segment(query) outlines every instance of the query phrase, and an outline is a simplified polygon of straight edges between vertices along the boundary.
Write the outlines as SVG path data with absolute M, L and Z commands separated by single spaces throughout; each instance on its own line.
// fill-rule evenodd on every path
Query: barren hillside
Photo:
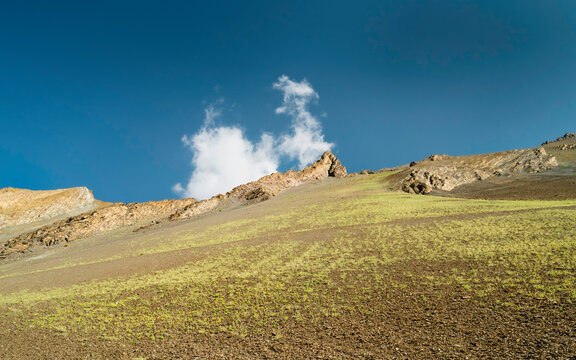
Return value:
M 0 356 L 9 359 L 95 358 L 100 359 L 300 359 L 304 358 L 427 359 L 465 358 L 474 359 L 568 359 L 576 357 L 576 263 L 576 194 L 574 190 L 574 165 L 570 136 L 535 149 L 465 157 L 436 156 L 405 167 L 350 175 L 330 152 L 304 171 L 273 174 L 203 202 L 190 199 L 138 204 L 114 204 L 62 220 L 20 237 L 5 247 L 5 251 L 27 245 L 25 252 L 16 251 L 0 261 Z M 435 176 L 423 176 L 433 188 L 426 196 L 401 191 L 415 170 Z M 491 176 L 467 176 L 481 170 Z
M 272 174 L 250 183 L 238 186 L 226 194 L 215 196 L 207 200 L 197 201 L 193 199 L 155 201 L 143 203 L 135 203 L 125 204 L 121 203 L 109 204 L 98 209 L 49 223 L 33 231 L 25 232 L 21 230 L 13 233 L 6 231 L 4 243 L 0 249 L 0 258 L 19 252 L 23 252 L 35 245 L 51 246 L 60 243 L 66 243 L 126 226 L 135 226 L 135 231 L 143 230 L 164 221 L 190 218 L 216 210 L 269 199 L 284 190 L 307 182 L 316 181 L 330 177 L 346 177 L 346 169 L 332 153 L 326 151 L 321 158 L 309 167 L 297 172 L 292 171 Z M 79 213 L 74 206 L 84 201 L 84 194 L 88 193 L 93 204 L 94 200 L 87 188 L 77 188 L 83 191 L 75 189 L 59 190 L 37 200 L 37 192 L 19 191 L 7 199 L 18 199 L 5 203 L 11 205 L 10 209 L 19 209 L 20 219 L 27 219 L 40 208 L 57 209 L 63 214 Z M 12 189 L 3 189 L 7 195 L 15 193 Z M 25 194 L 31 194 L 28 198 Z M 41 208 L 39 204 L 45 204 Z

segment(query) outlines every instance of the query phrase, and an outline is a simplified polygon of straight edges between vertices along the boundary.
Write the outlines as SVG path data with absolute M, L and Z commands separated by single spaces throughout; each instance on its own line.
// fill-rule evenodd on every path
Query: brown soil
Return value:
M 203 334 L 181 331 L 161 340 L 119 341 L 105 338 L 96 332 L 66 332 L 48 328 L 42 329 L 27 326 L 26 321 L 33 320 L 34 312 L 23 314 L 22 323 L 14 323 L 11 317 L 0 316 L 0 359 L 137 359 L 494 359 L 576 359 L 576 307 L 572 301 L 554 301 L 529 297 L 502 287 L 495 288 L 491 296 L 478 296 L 455 284 L 425 285 L 420 279 L 449 272 L 452 268 L 475 270 L 489 277 L 498 277 L 507 270 L 481 261 L 452 262 L 408 260 L 392 264 L 376 265 L 369 271 L 392 283 L 407 285 L 392 291 L 367 283 L 360 273 L 339 279 L 342 291 L 326 293 L 328 297 L 352 299 L 361 291 L 366 301 L 342 311 L 339 316 L 320 316 L 314 311 L 303 309 L 302 315 L 307 321 L 284 321 L 244 337 L 221 332 Z M 0 294 L 82 284 L 92 281 L 116 279 L 194 264 L 235 247 L 249 248 L 298 241 L 305 245 L 324 242 L 351 233 L 361 236 L 371 225 L 322 228 L 301 232 L 295 238 L 254 237 L 247 240 L 139 256 L 137 244 L 184 230 L 191 232 L 242 218 L 273 214 L 281 207 L 321 204 L 314 197 L 320 189 L 332 197 L 344 196 L 332 191 L 331 186 L 338 186 L 354 179 L 328 179 L 321 182 L 312 182 L 283 192 L 281 196 L 294 196 L 302 202 L 287 202 L 275 197 L 265 202 L 252 201 L 267 195 L 265 187 L 244 188 L 248 206 L 229 206 L 216 216 L 206 214 L 182 221 L 163 222 L 134 233 L 134 224 L 72 243 L 68 246 L 36 247 L 23 254 L 16 254 L 0 263 Z M 515 175 L 496 177 L 457 187 L 450 192 L 436 190 L 439 195 L 494 199 L 576 199 L 575 174 L 571 165 L 545 174 Z M 415 220 L 405 219 L 386 223 L 404 227 L 409 231 L 409 226 L 453 220 L 468 220 L 488 216 L 518 214 L 531 210 L 468 214 Z M 401 170 L 387 180 L 386 187 L 397 187 L 410 169 Z M 231 280 L 225 276 L 209 286 L 224 288 Z M 101 261 L 117 254 L 128 254 L 133 254 L 116 260 Z M 59 269 L 54 268 L 71 262 L 86 264 Z M 570 159 L 572 150 L 564 150 L 564 159 Z M 364 249 L 375 256 L 382 255 L 373 249 Z M 503 306 L 509 300 L 522 306 Z M 126 249 L 136 243 L 134 250 Z M 143 298 L 151 295 L 141 292 Z M 443 157 L 440 162 L 451 160 Z
M 304 359 L 503 359 L 570 359 L 576 357 L 576 307 L 525 297 L 521 309 L 501 306 L 508 299 L 518 300 L 518 296 L 507 289 L 496 289 L 495 296 L 479 298 L 454 285 L 426 286 L 415 279 L 449 271 L 454 267 L 475 269 L 496 277 L 503 271 L 482 263 L 458 263 L 409 261 L 385 266 L 374 271 L 381 272 L 392 283 L 409 284 L 406 288 L 389 292 L 365 283 L 362 278 L 348 278 L 342 283 L 344 291 L 329 296 L 354 297 L 359 288 L 364 288 L 370 300 L 364 307 L 373 309 L 372 313 L 360 312 L 352 308 L 337 317 L 321 317 L 309 322 L 286 321 L 276 328 L 271 326 L 260 333 L 242 337 L 221 333 L 210 334 L 176 333 L 170 338 L 133 342 L 108 340 L 93 333 L 65 333 L 52 329 L 37 329 L 9 322 L 0 316 L 0 357 L 4 359 L 112 359 Z M 236 246 L 248 247 L 276 243 L 278 239 L 264 237 L 238 242 L 132 257 L 95 264 L 82 265 L 69 269 L 42 271 L 26 275 L 17 275 L 26 259 L 53 251 L 52 255 L 29 262 L 29 270 L 47 269 L 69 258 L 83 260 L 104 257 L 117 252 L 131 240 L 136 240 L 143 235 L 126 230 L 124 236 L 99 238 L 76 243 L 67 248 L 36 249 L 28 255 L 3 263 L 0 274 L 16 276 L 0 279 L 0 293 L 5 294 L 24 289 L 30 290 L 79 284 L 100 279 L 109 279 L 161 270 L 194 263 L 208 257 L 216 256 L 228 248 Z M 220 224 L 242 216 L 256 216 L 268 213 L 280 203 L 278 198 L 266 202 L 222 212 L 219 216 L 205 216 L 193 221 L 164 223 L 145 232 L 150 236 Z M 334 227 L 301 233 L 298 240 L 306 243 L 323 241 L 351 231 L 350 227 Z M 342 180 L 312 184 L 291 190 L 288 194 L 306 198 L 321 188 Z M 462 220 L 495 215 L 499 213 L 456 215 L 457 216 L 421 220 L 430 222 L 455 219 Z M 225 286 L 229 279 L 221 278 L 213 287 Z M 406 226 L 414 225 L 414 221 L 405 221 Z M 403 221 L 394 221 L 395 225 L 403 225 Z
M 328 317 L 312 323 L 288 322 L 277 328 L 271 328 L 259 335 L 253 335 L 246 338 L 224 334 L 205 335 L 185 333 L 177 334 L 172 338 L 159 341 L 144 340 L 136 343 L 108 341 L 102 338 L 73 333 L 67 334 L 48 329 L 40 332 L 0 322 L 3 328 L 11 329 L 10 333 L 0 332 L 0 354 L 10 354 L 11 359 L 100 358 L 132 359 L 139 357 L 150 359 L 231 359 L 300 359 L 305 358 L 328 359 L 351 358 L 380 359 L 464 359 L 568 359 L 576 357 L 576 307 L 561 309 L 553 303 L 526 298 L 522 309 L 512 309 L 501 306 L 501 301 L 512 295 L 502 290 L 498 297 L 483 299 L 471 297 L 459 287 L 424 287 L 414 281 L 408 289 L 396 291 L 392 296 L 375 288 L 370 289 L 372 302 L 363 305 L 373 308 L 374 312 L 368 315 L 351 310 L 336 318 Z M 448 271 L 445 263 L 406 263 L 385 269 L 388 276 L 397 282 L 412 282 L 404 274 L 409 271 L 411 277 Z M 433 300 L 428 302 L 419 301 L 425 297 Z M 336 295 L 348 296 L 346 292 Z
M 576 198 L 576 175 L 558 175 L 551 173 L 544 175 L 518 176 L 507 178 L 495 178 L 488 180 L 460 186 L 449 192 L 437 191 L 433 191 L 432 194 L 442 196 L 481 199 L 531 200 L 563 200 Z
M 85 337 L 81 334 L 65 334 L 52 330 L 34 332 L 22 327 L 1 336 L 0 351 L 6 359 L 79 359 L 84 358 L 113 359 L 232 359 L 340 359 L 344 358 L 379 359 L 569 359 L 576 357 L 576 312 L 574 307 L 558 311 L 558 307 L 543 301 L 527 299 L 522 309 L 509 309 L 489 300 L 480 302 L 457 288 L 423 288 L 416 284 L 408 290 L 397 291 L 392 298 L 371 288 L 372 294 L 374 312 L 368 316 L 350 311 L 337 318 L 326 318 L 311 324 L 288 323 L 259 335 L 243 338 L 224 334 L 202 335 L 184 333 L 161 341 L 144 340 L 137 343 L 115 342 L 96 337 Z M 419 269 L 416 264 L 404 264 L 402 268 L 388 270 L 401 281 L 407 281 L 402 274 L 406 268 L 423 273 L 445 271 L 443 266 L 431 264 Z M 423 303 L 419 301 L 424 296 L 435 300 L 431 303 Z M 438 291 L 449 295 L 438 298 Z M 1 324 L 5 327 L 15 328 L 9 324 Z

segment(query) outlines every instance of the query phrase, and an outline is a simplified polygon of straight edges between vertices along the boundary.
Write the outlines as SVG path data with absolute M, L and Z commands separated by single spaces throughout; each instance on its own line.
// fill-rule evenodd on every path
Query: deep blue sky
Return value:
M 191 155 L 179 138 L 195 133 L 202 124 L 204 107 L 220 98 L 224 98 L 222 124 L 239 124 L 254 141 L 264 131 L 280 133 L 290 126 L 287 119 L 274 113 L 283 98 L 271 86 L 283 73 L 296 80 L 307 79 L 319 94 L 319 103 L 310 110 L 317 115 L 326 114 L 322 119 L 326 140 L 336 143 L 334 151 L 351 171 L 389 167 L 424 158 L 432 153 L 469 154 L 530 147 L 576 129 L 576 1 L 447 1 L 141 1 L 18 1 L 0 4 L 0 186 L 40 189 L 86 186 L 104 201 L 142 201 L 176 197 L 170 186 L 189 177 Z

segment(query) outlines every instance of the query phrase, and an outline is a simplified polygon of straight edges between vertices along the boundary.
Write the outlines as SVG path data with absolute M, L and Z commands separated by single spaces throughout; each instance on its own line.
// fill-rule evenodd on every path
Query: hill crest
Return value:
M 19 189 L 10 187 L 0 189 L 0 228 L 45 221 L 64 216 L 69 216 L 90 210 L 96 207 L 97 203 L 91 191 L 85 187 L 78 187 L 65 189 L 51 190 L 35 190 Z

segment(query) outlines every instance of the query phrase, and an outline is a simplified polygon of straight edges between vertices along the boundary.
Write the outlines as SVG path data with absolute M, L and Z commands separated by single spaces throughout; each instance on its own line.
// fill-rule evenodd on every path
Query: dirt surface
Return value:
M 518 176 L 510 178 L 497 178 L 471 184 L 463 185 L 449 192 L 437 191 L 432 192 L 434 195 L 465 198 L 478 199 L 529 200 L 563 200 L 576 198 L 576 175 L 557 175 L 553 173 L 549 173 L 544 175 Z
M 1 348 L 4 359 L 100 358 L 131 359 L 141 358 L 152 359 L 300 359 L 305 358 L 328 359 L 348 358 L 375 359 L 466 359 L 573 359 L 576 355 L 575 331 L 576 315 L 574 307 L 558 313 L 555 306 L 544 301 L 526 301 L 524 309 L 514 310 L 502 308 L 499 303 L 487 301 L 480 304 L 459 288 L 423 288 L 414 283 L 411 291 L 399 291 L 391 298 L 373 289 L 372 303 L 367 304 L 376 310 L 369 315 L 359 314 L 352 310 L 336 318 L 326 318 L 311 324 L 290 324 L 245 338 L 224 334 L 202 335 L 181 333 L 170 339 L 140 341 L 136 343 L 107 341 L 96 336 L 87 337 L 82 334 L 67 334 L 49 329 L 39 332 L 21 328 L 2 336 Z M 446 271 L 444 267 L 428 263 L 424 272 Z M 438 290 L 451 294 L 446 298 L 435 300 Z M 434 301 L 427 304 L 418 300 L 430 296 Z
M 576 359 L 576 202 L 575 169 L 571 151 L 558 147 L 574 138 L 544 144 L 546 151 L 557 156 L 560 167 L 550 172 L 493 177 L 456 187 L 450 192 L 434 190 L 431 195 L 411 195 L 397 190 L 409 167 L 354 177 L 317 179 L 277 193 L 266 201 L 237 202 L 191 218 L 160 222 L 151 226 L 132 223 L 73 242 L 34 247 L 0 261 L 0 359 L 456 359 Z
M 457 283 L 427 283 L 421 279 L 441 277 L 454 271 L 482 273 L 482 278 L 497 278 L 510 270 L 500 265 L 469 258 L 453 260 L 429 260 L 400 255 L 408 250 L 399 241 L 399 262 L 382 262 L 332 271 L 327 279 L 316 283 L 316 292 L 307 293 L 300 280 L 309 276 L 305 266 L 288 277 L 284 285 L 288 289 L 302 289 L 294 297 L 307 304 L 306 295 L 317 300 L 298 309 L 298 320 L 280 318 L 278 322 L 260 323 L 262 318 L 246 317 L 241 325 L 256 329 L 242 335 L 220 330 L 199 333 L 180 326 L 166 328 L 164 337 L 136 339 L 110 336 L 107 330 L 94 330 L 93 326 L 56 325 L 59 320 L 50 316 L 94 301 L 76 297 L 34 302 L 30 306 L 0 305 L 8 315 L 0 318 L 0 352 L 5 359 L 107 359 L 111 358 L 124 359 L 298 359 L 307 358 L 330 359 L 352 358 L 375 359 L 503 359 L 568 359 L 576 357 L 576 307 L 562 297 L 552 300 L 519 293 L 501 284 L 494 287 L 490 296 L 479 296 Z M 91 284 L 109 280 L 121 282 L 135 276 L 148 276 L 184 266 L 194 269 L 231 251 L 240 251 L 237 265 L 228 262 L 226 266 L 237 269 L 227 275 L 215 276 L 209 283 L 184 282 L 185 286 L 175 288 L 156 285 L 130 290 L 130 297 L 137 296 L 142 311 L 156 313 L 157 326 L 164 321 L 166 306 L 171 311 L 180 307 L 170 299 L 188 298 L 187 292 L 199 287 L 208 295 L 233 287 L 240 278 L 261 287 L 259 276 L 238 277 L 244 264 L 256 264 L 273 258 L 277 248 L 298 245 L 287 253 L 303 261 L 313 261 L 308 256 L 316 246 L 329 248 L 336 245 L 339 239 L 352 236 L 369 242 L 369 235 L 390 227 L 409 237 L 422 226 L 435 228 L 436 224 L 459 222 L 469 223 L 497 218 L 530 215 L 535 209 L 477 211 L 417 219 L 401 217 L 394 220 L 376 217 L 371 223 L 318 225 L 314 228 L 295 224 L 293 229 L 282 235 L 275 229 L 265 236 L 249 236 L 244 239 L 147 254 L 145 250 L 156 241 L 164 241 L 179 234 L 197 234 L 200 240 L 202 228 L 218 228 L 242 219 L 250 220 L 316 206 L 320 198 L 335 206 L 369 195 L 378 196 L 390 184 L 381 179 L 366 183 L 366 178 L 326 180 L 292 189 L 269 201 L 226 210 L 216 215 L 206 215 L 192 220 L 164 223 L 143 232 L 134 233 L 130 227 L 63 247 L 40 248 L 0 264 L 0 294 L 6 296 L 23 291 L 42 294 L 52 290 L 80 286 L 76 292 Z M 537 206 L 538 212 L 576 211 L 574 205 L 553 202 Z M 365 245 L 355 250 L 357 259 L 383 256 L 379 248 Z M 276 305 L 270 306 L 265 293 L 254 298 L 264 306 L 259 312 L 275 319 Z M 454 200 L 414 195 L 393 195 L 434 203 Z M 318 309 L 327 300 L 339 309 L 335 315 L 319 313 Z M 224 302 L 244 301 L 242 293 L 226 292 Z M 39 317 L 52 319 L 57 323 L 40 327 L 33 325 Z M 111 314 L 120 320 L 127 315 L 120 312 Z M 224 318 L 221 328 L 234 325 Z M 111 319 L 93 315 L 104 324 Z M 105 259 L 119 255 L 118 259 Z

